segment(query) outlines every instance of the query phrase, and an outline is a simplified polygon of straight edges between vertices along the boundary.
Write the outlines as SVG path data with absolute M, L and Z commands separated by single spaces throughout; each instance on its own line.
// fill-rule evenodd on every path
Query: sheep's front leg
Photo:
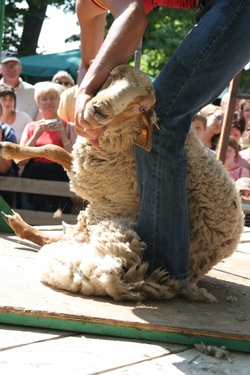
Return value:
M 72 159 L 72 155 L 65 150 L 61 147 L 54 145 L 49 144 L 44 146 L 38 147 L 23 146 L 9 142 L 0 142 L 0 154 L 3 158 L 8 159 L 14 159 L 15 161 L 19 161 L 31 158 L 39 157 L 43 157 L 47 159 L 57 163 L 63 166 L 67 171 L 71 170 Z
M 13 215 L 6 215 L 5 213 L 1 212 L 2 216 L 5 221 L 13 230 L 17 236 L 23 239 L 28 240 L 40 246 L 51 243 L 60 241 L 64 237 L 64 233 L 58 236 L 52 236 L 44 233 L 34 228 L 22 220 L 21 216 L 17 213 L 12 210 Z

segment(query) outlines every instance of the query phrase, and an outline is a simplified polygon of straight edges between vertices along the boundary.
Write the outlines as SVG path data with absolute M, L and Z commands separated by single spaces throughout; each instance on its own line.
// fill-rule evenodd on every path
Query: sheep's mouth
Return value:
M 114 112 L 112 107 L 109 103 L 97 102 L 93 102 L 95 103 L 90 103 L 89 106 L 86 107 L 86 109 L 89 115 L 90 116 L 101 125 L 105 125 L 109 123 L 110 121 L 114 116 Z
M 104 119 L 107 119 L 108 117 L 109 116 L 100 111 L 100 109 L 97 109 L 94 105 L 93 107 L 94 111 L 93 115 L 95 116 L 96 115 Z

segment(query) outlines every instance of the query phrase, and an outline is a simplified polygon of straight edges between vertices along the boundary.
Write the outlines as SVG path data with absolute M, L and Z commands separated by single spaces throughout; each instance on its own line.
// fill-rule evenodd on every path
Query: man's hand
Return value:
M 98 147 L 99 143 L 98 138 L 105 132 L 106 128 L 106 127 L 95 129 L 87 122 L 84 119 L 84 112 L 87 104 L 92 98 L 92 96 L 85 94 L 81 94 L 80 90 L 77 95 L 76 101 L 75 114 L 75 130 L 76 134 L 89 139 L 93 146 L 94 147 Z

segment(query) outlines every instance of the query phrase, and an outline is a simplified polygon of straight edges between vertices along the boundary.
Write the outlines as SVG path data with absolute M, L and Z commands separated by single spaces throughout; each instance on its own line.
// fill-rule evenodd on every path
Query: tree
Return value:
M 198 14 L 196 10 L 188 10 L 173 9 L 162 7 L 155 7 L 148 15 L 148 25 L 143 37 L 142 46 L 141 69 L 152 77 L 155 77 L 163 67 L 185 36 L 194 25 L 195 23 L 195 16 Z M 110 14 L 107 19 L 107 30 L 113 21 L 112 17 Z M 128 63 L 133 64 L 133 56 Z
M 149 23 L 144 35 L 142 45 L 141 69 L 152 77 L 156 76 L 178 46 L 185 36 L 195 23 L 195 19 L 197 11 L 163 8 L 165 7 L 156 7 L 148 16 Z M 22 0 L 5 0 L 5 17 L 3 30 L 2 49 L 7 49 L 10 45 L 19 51 L 20 56 L 24 56 L 36 54 L 39 36 L 41 31 L 46 14 L 47 6 L 50 5 L 57 7 L 62 7 L 65 12 L 75 12 L 75 0 L 50 0 L 46 1 L 36 0 L 26 0 L 26 7 L 20 6 L 25 2 Z M 250 86 L 249 81 L 250 71 L 244 73 L 242 77 L 241 86 L 244 92 L 250 91 Z M 66 43 L 72 41 L 79 40 L 79 35 L 73 35 L 64 42 Z M 107 18 L 107 31 L 113 19 L 110 13 Z M 132 65 L 133 56 L 129 61 Z M 17 31 L 18 29 L 22 30 L 18 35 Z
M 148 16 L 149 23 L 143 38 L 142 49 L 142 55 L 141 66 L 142 70 L 147 72 L 151 76 L 155 77 L 160 71 L 189 31 L 195 25 L 195 16 L 198 11 L 191 11 L 172 9 L 161 7 L 154 9 Z
M 153 10 L 148 16 L 149 20 L 149 24 L 143 40 L 143 63 L 145 67 L 153 75 L 159 70 L 161 65 L 168 59 L 174 49 L 180 42 L 183 37 L 194 23 L 194 11 L 188 11 L 176 10 L 159 7 Z M 10 45 L 17 48 L 21 56 L 35 54 L 39 37 L 48 5 L 59 6 L 63 6 L 64 11 L 71 12 L 75 11 L 75 0 L 51 0 L 47 1 L 35 0 L 26 0 L 26 7 L 21 7 L 21 2 L 23 5 L 23 0 L 13 1 L 15 0 L 6 0 L 4 31 L 3 36 L 3 47 L 6 48 Z M 109 15 L 107 23 L 107 29 L 113 18 Z M 16 31 L 19 28 L 23 30 L 19 37 Z M 76 36 L 72 36 L 72 39 L 76 40 Z M 155 46 L 158 47 L 157 51 Z
M 56 1 L 52 0 L 47 1 L 35 0 L 26 0 L 26 7 L 23 7 L 24 0 L 13 1 L 15 0 L 7 0 L 5 8 L 5 20 L 3 30 L 3 36 L 2 47 L 5 49 L 11 46 L 17 49 L 22 57 L 23 56 L 36 54 L 36 50 L 38 45 L 38 40 L 46 14 L 47 6 L 49 5 L 53 5 L 57 7 L 63 6 L 64 11 L 74 12 L 75 0 L 65 0 L 67 1 L 59 0 Z M 22 29 L 21 35 L 16 34 L 18 29 Z

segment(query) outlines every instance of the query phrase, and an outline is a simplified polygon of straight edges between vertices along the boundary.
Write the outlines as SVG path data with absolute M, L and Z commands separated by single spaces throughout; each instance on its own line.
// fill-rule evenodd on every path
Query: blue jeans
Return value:
M 155 106 L 160 131 L 154 127 L 152 151 L 148 153 L 136 146 L 136 154 L 138 181 L 141 195 L 141 206 L 137 229 L 140 236 L 148 245 L 143 259 L 149 263 L 149 272 L 159 267 L 170 272 L 170 277 L 179 280 L 180 287 L 186 287 L 189 282 L 189 220 L 186 188 L 187 170 L 187 162 L 184 143 L 191 124 L 192 117 L 203 107 L 211 102 L 220 94 L 230 81 L 250 60 L 250 0 L 207 0 L 204 8 L 201 12 L 198 24 L 191 30 L 170 59 L 154 82 L 157 101 Z

